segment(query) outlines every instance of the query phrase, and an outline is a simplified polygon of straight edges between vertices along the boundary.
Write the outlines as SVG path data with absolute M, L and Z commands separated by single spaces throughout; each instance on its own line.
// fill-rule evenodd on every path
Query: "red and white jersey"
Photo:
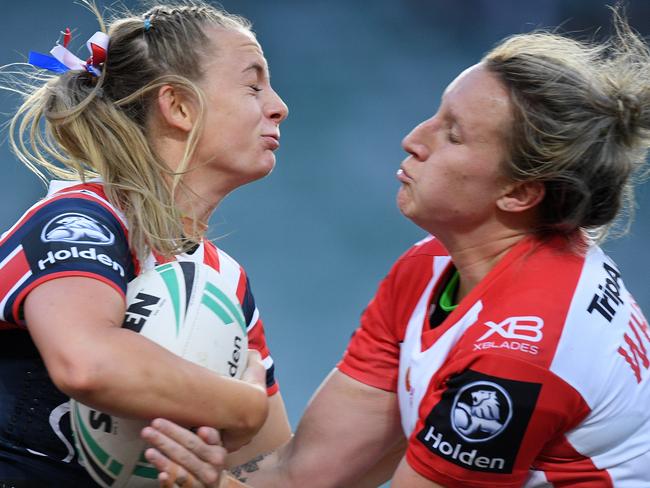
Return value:
M 428 318 L 452 261 L 440 242 L 430 237 L 414 246 L 397 261 L 370 303 L 338 369 L 369 385 L 398 393 L 403 428 L 409 441 L 406 455 L 409 465 L 421 475 L 446 487 L 539 487 L 566 486 L 588 488 L 650 486 L 650 370 L 650 330 L 644 316 L 625 287 L 615 264 L 595 245 L 583 255 L 566 250 L 566 241 L 558 239 L 543 244 L 531 238 L 521 241 L 488 274 L 440 325 L 431 329 Z
M 25 298 L 32 289 L 49 280 L 66 276 L 83 276 L 104 281 L 124 296 L 128 282 L 143 271 L 163 262 L 152 254 L 143 264 L 139 262 L 128 246 L 128 224 L 123 216 L 107 199 L 100 181 L 84 183 L 53 182 L 47 196 L 27 211 L 19 221 L 0 238 L 0 393 L 0 479 L 8 479 L 3 473 L 3 459 L 9 458 L 9 463 L 24 465 L 28 460 L 21 456 L 31 456 L 35 460 L 47 458 L 69 464 L 74 457 L 68 411 L 68 398 L 56 389 L 26 329 L 22 308 Z M 192 252 L 177 256 L 178 260 L 206 263 L 228 279 L 241 304 L 248 330 L 249 346 L 261 353 L 267 372 L 267 391 L 270 396 L 279 390 L 274 375 L 274 366 L 267 345 L 263 326 L 246 273 L 236 261 L 209 241 L 204 241 Z M 62 481 L 58 474 L 48 473 L 43 477 Z

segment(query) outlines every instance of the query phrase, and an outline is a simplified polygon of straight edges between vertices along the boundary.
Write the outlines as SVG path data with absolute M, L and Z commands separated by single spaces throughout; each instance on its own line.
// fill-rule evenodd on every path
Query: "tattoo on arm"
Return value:
M 236 477 L 240 482 L 245 482 L 248 480 L 245 476 L 246 473 L 252 473 L 259 470 L 259 463 L 266 457 L 271 453 L 260 455 L 243 464 L 236 467 L 231 470 L 232 475 Z

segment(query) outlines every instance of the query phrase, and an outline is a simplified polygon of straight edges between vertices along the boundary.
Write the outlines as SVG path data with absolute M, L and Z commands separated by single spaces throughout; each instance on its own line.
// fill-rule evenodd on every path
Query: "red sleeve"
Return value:
M 268 397 L 279 391 L 279 386 L 275 376 L 275 366 L 268 347 L 263 323 L 260 317 L 251 288 L 250 282 L 243 268 L 240 267 L 240 276 L 237 288 L 237 296 L 240 301 L 247 326 L 248 334 L 248 348 L 258 350 L 262 357 L 266 371 L 266 384 Z
M 475 487 L 521 487 L 529 475 L 529 470 L 545 445 L 555 439 L 560 438 L 588 414 L 589 408 L 577 392 L 553 373 L 542 367 L 523 361 L 496 354 L 482 354 L 448 364 L 434 377 L 420 406 L 418 422 L 409 440 L 406 456 L 409 465 L 422 476 L 448 488 Z
M 261 319 L 258 319 L 249 331 L 248 337 L 249 341 L 249 348 L 259 351 L 262 357 L 266 371 L 266 379 L 267 395 L 271 396 L 279 391 L 279 385 L 277 380 L 275 377 L 275 366 L 267 345 L 263 324 Z
M 362 383 L 388 391 L 396 391 L 399 365 L 399 340 L 396 336 L 396 322 L 392 305 L 393 301 L 393 284 L 395 273 L 395 266 L 386 278 L 382 281 L 376 294 L 362 315 L 360 326 L 355 332 L 342 359 L 337 366 L 339 370 Z

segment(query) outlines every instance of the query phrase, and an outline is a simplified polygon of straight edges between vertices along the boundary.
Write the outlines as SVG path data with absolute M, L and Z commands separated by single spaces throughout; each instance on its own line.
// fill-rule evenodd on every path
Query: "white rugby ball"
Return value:
M 173 262 L 158 266 L 142 274 L 129 283 L 127 290 L 127 309 L 123 327 L 133 330 L 184 358 L 226 376 L 240 378 L 246 364 L 248 346 L 245 319 L 233 284 L 208 265 L 191 262 Z M 140 439 L 140 432 L 149 422 L 123 418 L 100 412 L 71 399 L 71 420 L 77 451 L 84 466 L 95 481 L 104 488 L 133 488 L 158 486 L 157 470 L 144 459 L 145 442 Z

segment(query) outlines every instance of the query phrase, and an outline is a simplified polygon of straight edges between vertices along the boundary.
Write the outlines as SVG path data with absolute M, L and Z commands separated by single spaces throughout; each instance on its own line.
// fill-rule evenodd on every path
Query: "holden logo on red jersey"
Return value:
M 484 442 L 497 436 L 506 428 L 512 417 L 512 402 L 507 392 L 500 386 L 492 382 L 484 381 L 478 381 L 469 384 L 460 389 L 455 397 L 451 412 L 451 423 L 454 430 L 461 438 L 469 442 Z
M 83 244 L 113 245 L 115 238 L 108 228 L 90 217 L 77 213 L 64 213 L 50 220 L 41 233 L 41 242 L 71 242 Z
M 536 316 L 521 316 L 517 317 L 509 317 L 499 323 L 488 321 L 483 324 L 489 328 L 476 342 L 482 341 L 496 333 L 502 337 L 508 339 L 512 339 L 523 340 L 531 342 L 539 342 L 543 337 L 542 329 L 544 325 L 543 319 Z

